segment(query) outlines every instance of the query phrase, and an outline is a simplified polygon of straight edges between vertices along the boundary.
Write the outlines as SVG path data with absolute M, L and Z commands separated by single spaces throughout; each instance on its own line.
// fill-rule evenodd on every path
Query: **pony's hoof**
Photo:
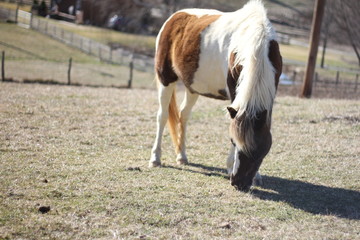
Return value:
M 263 181 L 261 175 L 257 172 L 254 178 L 253 179 L 253 185 L 256 186 L 263 186 Z
M 150 161 L 149 164 L 149 168 L 160 167 L 161 166 L 161 162 L 159 161 Z
M 176 160 L 177 164 L 182 165 L 187 165 L 188 164 L 188 160 L 185 158 L 177 158 Z

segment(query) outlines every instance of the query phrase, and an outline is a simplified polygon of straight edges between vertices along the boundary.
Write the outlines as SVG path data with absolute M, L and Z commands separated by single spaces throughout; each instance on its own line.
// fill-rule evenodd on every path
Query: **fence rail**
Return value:
M 117 49 L 113 49 L 109 46 L 87 38 L 81 36 L 75 33 L 67 31 L 46 20 L 41 20 L 43 19 L 37 17 L 33 17 L 29 27 L 67 44 L 73 47 L 77 48 L 86 53 L 94 56 L 105 62 L 111 63 L 113 64 L 128 65 L 132 62 L 136 70 L 147 72 L 153 72 L 154 65 L 152 57 L 145 56 L 140 54 L 134 53 L 131 51 L 119 48 Z

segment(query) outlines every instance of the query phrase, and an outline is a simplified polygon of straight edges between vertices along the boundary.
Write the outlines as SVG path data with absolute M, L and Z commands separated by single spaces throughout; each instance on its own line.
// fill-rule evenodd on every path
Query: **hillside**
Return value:
M 101 62 L 98 58 L 89 55 L 65 44 L 40 33 L 30 29 L 25 29 L 13 24 L 3 23 L 0 22 L 0 32 L 5 32 L 8 34 L 0 34 L 0 52 L 5 51 L 5 70 L 6 78 L 18 81 L 43 81 L 50 82 L 67 83 L 68 79 L 67 75 L 68 71 L 69 59 L 72 58 L 72 63 L 71 78 L 73 84 L 97 85 L 108 86 L 126 86 L 129 78 L 129 70 L 127 66 L 114 65 Z M 149 73 L 139 72 L 135 70 L 133 74 L 134 87 L 152 87 L 153 74 Z

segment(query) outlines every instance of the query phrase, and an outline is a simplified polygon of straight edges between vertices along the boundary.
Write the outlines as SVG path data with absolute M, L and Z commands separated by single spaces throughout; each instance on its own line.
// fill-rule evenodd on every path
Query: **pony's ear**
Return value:
M 259 129 L 263 127 L 266 122 L 267 118 L 267 110 L 265 110 L 260 113 L 256 114 L 256 117 L 254 127 L 255 129 Z
M 231 107 L 227 107 L 227 109 L 229 113 L 231 118 L 234 119 L 238 111 L 235 109 Z

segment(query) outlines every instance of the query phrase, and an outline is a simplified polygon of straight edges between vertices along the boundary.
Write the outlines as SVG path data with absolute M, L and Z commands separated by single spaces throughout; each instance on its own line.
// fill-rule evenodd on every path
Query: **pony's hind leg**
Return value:
M 198 94 L 193 94 L 187 89 L 186 88 L 185 95 L 185 96 L 180 108 L 180 122 L 179 143 L 177 151 L 176 149 L 177 155 L 177 156 L 176 160 L 178 164 L 187 164 L 188 160 L 186 154 L 186 148 L 185 144 L 186 136 L 186 129 L 187 123 L 191 114 L 192 109 L 196 102 L 199 96 Z
M 158 91 L 159 107 L 157 115 L 157 128 L 156 137 L 151 153 L 151 155 L 149 163 L 149 167 L 153 167 L 160 166 L 161 164 L 161 147 L 163 131 L 169 116 L 169 106 L 173 92 L 175 89 L 176 83 L 172 83 L 167 86 L 164 86 L 160 83 L 159 82 Z

